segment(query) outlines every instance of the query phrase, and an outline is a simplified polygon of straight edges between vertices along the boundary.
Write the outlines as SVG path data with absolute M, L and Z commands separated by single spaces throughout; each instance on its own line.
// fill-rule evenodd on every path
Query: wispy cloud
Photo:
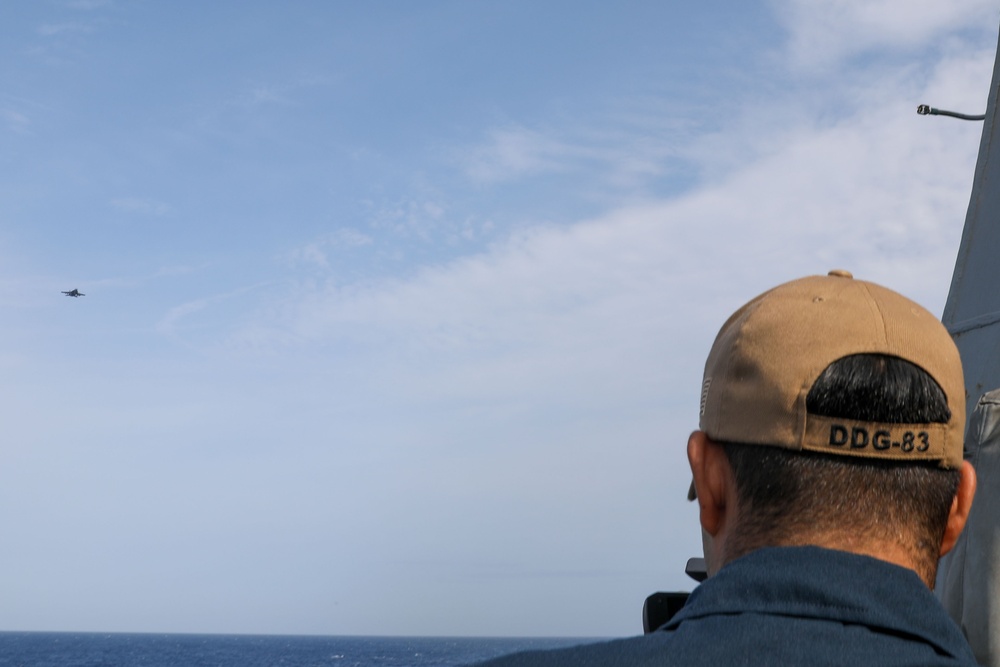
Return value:
M 43 24 L 37 28 L 38 34 L 47 37 L 51 37 L 71 33 L 88 33 L 94 30 L 93 26 L 87 24 L 77 23 L 62 23 L 58 24 Z
M 242 101 L 245 105 L 254 106 L 268 104 L 275 104 L 285 106 L 294 104 L 288 93 L 290 86 L 278 86 L 262 84 L 254 84 L 246 93 Z
M 484 182 L 495 182 L 519 178 L 541 172 L 561 171 L 571 168 L 570 158 L 580 153 L 572 145 L 560 142 L 539 132 L 516 126 L 493 129 L 484 145 L 463 158 L 467 174 L 474 180 Z
M 24 134 L 28 132 L 31 121 L 26 115 L 14 110 L 6 108 L 0 108 L 0 116 L 8 129 L 12 132 L 19 134 Z
M 666 126 L 661 119 L 652 124 L 646 117 L 641 124 L 632 122 L 610 111 L 600 122 L 579 123 L 554 130 L 532 129 L 517 125 L 493 128 L 480 146 L 460 151 L 460 161 L 467 176 L 475 182 L 490 184 L 516 180 L 543 174 L 576 173 L 586 169 L 600 169 L 607 176 L 609 185 L 632 185 L 662 173 L 665 168 L 664 159 L 679 154 L 677 139 L 682 134 L 677 127 Z
M 164 216 L 170 211 L 170 207 L 164 203 L 153 199 L 133 197 L 113 198 L 110 203 L 115 208 L 130 213 L 147 216 Z
M 251 81 L 244 83 L 233 99 L 229 102 L 229 106 L 240 108 L 252 108 L 270 106 L 280 106 L 287 107 L 299 104 L 296 98 L 301 91 L 328 85 L 333 81 L 327 76 L 312 75 L 293 76 L 286 80 L 268 81 Z
M 164 335 L 173 336 L 181 321 L 190 316 L 208 307 L 217 298 L 205 298 L 189 302 L 173 307 L 157 322 L 156 327 L 157 332 Z
M 477 186 L 490 188 L 534 182 L 536 188 L 548 184 L 555 197 L 558 189 L 571 180 L 575 185 L 565 193 L 580 200 L 608 203 L 655 197 L 656 187 L 669 178 L 686 183 L 697 178 L 697 166 L 692 164 L 688 152 L 694 137 L 704 134 L 703 101 L 677 102 L 674 90 L 667 95 L 642 94 L 626 99 L 618 99 L 602 108 L 577 117 L 539 122 L 533 125 L 509 124 L 488 129 L 479 143 L 451 151 L 455 161 L 464 176 Z M 720 113 L 713 109 L 708 116 Z
M 681 197 L 617 211 L 567 228 L 545 227 L 524 231 L 482 254 L 423 271 L 411 280 L 352 286 L 341 283 L 306 287 L 252 328 L 238 335 L 252 337 L 256 344 L 320 341 L 333 337 L 375 341 L 398 340 L 427 350 L 536 349 L 539 357 L 579 365 L 612 363 L 593 349 L 634 359 L 663 354 L 656 339 L 674 331 L 665 313 L 703 312 L 710 301 L 750 297 L 748 292 L 800 274 L 842 267 L 898 288 L 934 308 L 942 307 L 964 213 L 978 142 L 979 126 L 930 120 L 915 115 L 913 101 L 945 85 L 979 96 L 988 84 L 989 66 L 979 52 L 942 61 L 928 81 L 918 82 L 907 74 L 848 88 L 855 98 L 848 114 L 832 122 L 816 119 L 788 127 L 762 126 L 744 161 L 723 177 Z M 630 339 L 629 330 L 661 333 L 646 340 L 651 347 L 608 350 Z M 712 163 L 714 143 L 690 149 L 690 158 Z M 742 124 L 733 132 L 753 132 Z M 509 164 L 531 165 L 529 158 Z
M 78 10 L 89 11 L 111 6 L 114 2 L 111 0 L 68 0 L 65 4 L 66 7 Z
M 345 248 L 357 248 L 373 244 L 373 240 L 371 236 L 352 228 L 341 228 L 330 234 L 326 234 L 310 243 L 289 253 L 287 257 L 292 263 L 310 265 L 325 268 L 329 267 L 328 255 L 330 251 L 334 251 Z
M 372 210 L 369 223 L 374 230 L 387 231 L 396 236 L 423 239 L 427 239 L 435 236 L 446 216 L 446 210 L 444 206 L 432 200 L 417 198 L 385 204 Z
M 962 28 L 979 28 L 983 25 L 995 25 L 998 12 L 994 0 L 954 0 L 947 2 L 935 0 L 773 0 L 776 15 L 790 32 L 788 51 L 792 67 L 809 69 L 829 66 L 838 61 L 873 49 L 890 48 L 909 48 L 923 44 Z
M 188 328 L 203 327 L 213 323 L 211 310 L 219 310 L 224 303 L 231 302 L 239 297 L 260 289 L 265 285 L 258 283 L 221 293 L 192 300 L 170 308 L 156 323 L 155 329 L 159 334 L 175 338 L 180 336 L 183 324 L 187 323 Z M 161 271 L 157 273 L 157 277 L 171 274 Z M 209 313 L 199 318 L 194 318 L 198 313 Z

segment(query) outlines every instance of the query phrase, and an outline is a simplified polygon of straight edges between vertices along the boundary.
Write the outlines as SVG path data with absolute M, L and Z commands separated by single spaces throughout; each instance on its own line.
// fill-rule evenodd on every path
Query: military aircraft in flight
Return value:
M 76 297 L 85 296 L 85 294 L 80 292 L 75 288 L 70 291 L 61 291 L 64 295 L 72 297 Z

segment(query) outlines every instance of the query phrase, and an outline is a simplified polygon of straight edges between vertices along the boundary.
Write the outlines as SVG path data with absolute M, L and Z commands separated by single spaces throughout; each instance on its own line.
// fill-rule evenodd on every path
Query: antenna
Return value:
M 917 107 L 917 113 L 920 115 L 937 115 L 948 116 L 971 121 L 980 121 L 985 119 L 985 114 L 976 115 L 972 115 L 934 108 L 927 105 L 922 104 Z

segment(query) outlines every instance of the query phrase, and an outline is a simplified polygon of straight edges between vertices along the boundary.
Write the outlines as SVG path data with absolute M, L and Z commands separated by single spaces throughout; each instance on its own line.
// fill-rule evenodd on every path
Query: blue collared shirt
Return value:
M 557 650 L 514 654 L 487 663 L 490 667 L 569 666 L 616 666 L 839 665 L 976 665 L 974 657 L 961 632 L 920 578 L 911 570 L 873 558 L 816 547 L 762 548 L 730 563 L 696 589 L 685 606 L 664 627 L 648 635 Z

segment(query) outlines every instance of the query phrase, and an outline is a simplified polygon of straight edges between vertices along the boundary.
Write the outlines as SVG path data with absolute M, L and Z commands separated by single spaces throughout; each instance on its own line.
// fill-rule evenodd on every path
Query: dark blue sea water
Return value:
M 553 648 L 598 640 L 543 638 L 442 638 L 412 637 L 321 637 L 299 636 L 142 634 L 58 633 L 8 633 L 0 633 L 0 667 L 359 667 L 363 666 L 406 667 L 454 667 L 524 649 Z

